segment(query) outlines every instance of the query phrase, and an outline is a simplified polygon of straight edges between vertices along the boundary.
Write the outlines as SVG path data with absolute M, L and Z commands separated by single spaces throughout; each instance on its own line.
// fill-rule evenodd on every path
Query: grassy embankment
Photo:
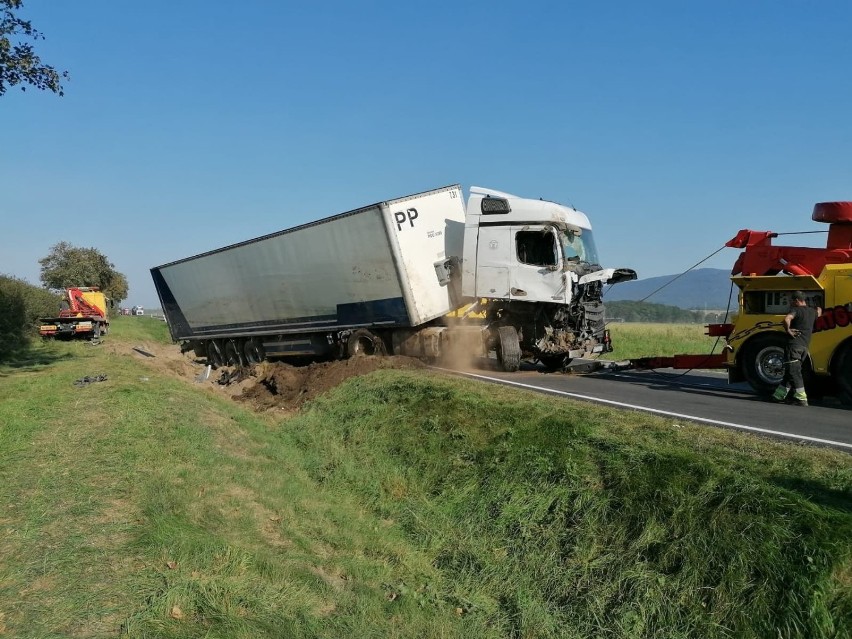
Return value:
M 774 442 L 490 386 L 426 372 L 385 371 L 349 381 L 291 418 L 255 414 L 214 392 L 151 369 L 144 358 L 110 355 L 105 348 L 78 343 L 49 345 L 0 370 L 0 637 L 115 636 L 200 637 L 845 637 L 852 626 L 852 465 L 849 455 Z M 165 339 L 165 326 L 148 318 L 118 318 L 110 341 Z M 103 373 L 108 381 L 75 388 L 74 379 Z

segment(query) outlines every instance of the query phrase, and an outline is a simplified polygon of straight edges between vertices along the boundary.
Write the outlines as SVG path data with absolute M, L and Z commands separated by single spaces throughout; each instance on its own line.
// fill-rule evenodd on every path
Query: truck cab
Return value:
M 519 339 L 521 350 L 526 354 L 555 367 L 574 357 L 582 357 L 610 350 L 608 335 L 605 328 L 602 295 L 602 285 L 637 279 L 635 271 L 628 269 L 602 269 L 588 216 L 576 209 L 550 201 L 521 198 L 507 193 L 472 186 L 467 204 L 462 269 L 462 296 L 486 301 L 486 319 L 493 323 L 520 326 Z

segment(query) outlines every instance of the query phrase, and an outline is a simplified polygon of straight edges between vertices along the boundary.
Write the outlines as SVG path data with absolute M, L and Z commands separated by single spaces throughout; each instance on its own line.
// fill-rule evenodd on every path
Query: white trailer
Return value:
M 252 362 L 260 356 L 315 356 L 338 350 L 343 338 L 359 328 L 416 327 L 443 316 L 461 304 L 458 286 L 450 286 L 449 258 L 462 252 L 465 213 L 460 186 L 452 186 L 372 205 L 154 268 L 151 272 L 174 340 L 204 346 L 204 354 L 218 361 L 246 354 Z M 237 349 L 234 339 L 250 338 L 250 342 Z M 329 340 L 327 334 L 346 334 Z
M 524 353 L 554 367 L 571 358 L 608 350 L 609 339 L 604 326 L 600 290 L 602 282 L 636 278 L 632 271 L 599 268 L 587 216 L 565 206 L 473 187 L 466 211 L 461 187 L 453 185 L 368 206 L 150 269 L 173 339 L 215 365 L 253 363 L 268 357 L 348 357 L 362 352 L 438 356 L 459 339 L 483 353 L 494 350 L 507 370 L 516 370 Z M 484 322 L 449 321 L 447 314 L 474 301 L 485 314 Z

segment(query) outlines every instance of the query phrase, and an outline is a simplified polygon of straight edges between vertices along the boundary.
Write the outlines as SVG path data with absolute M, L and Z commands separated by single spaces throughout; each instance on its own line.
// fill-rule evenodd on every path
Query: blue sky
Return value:
M 0 100 L 0 272 L 39 283 L 39 261 L 59 240 L 100 249 L 130 281 L 129 305 L 158 306 L 149 267 L 378 201 L 449 184 L 477 185 L 570 204 L 589 214 L 604 265 L 635 268 L 641 278 L 680 273 L 720 247 L 741 228 L 786 232 L 824 229 L 809 218 L 815 201 L 852 200 L 852 50 L 848 43 L 852 3 L 831 1 L 595 2 L 370 2 L 204 1 L 26 0 L 22 15 L 47 37 L 37 45 L 43 61 L 70 72 L 65 97 L 11 88 Z M 737 252 L 728 248 L 704 266 L 730 268 Z M 817 235 L 783 242 L 819 246 L 825 236 Z

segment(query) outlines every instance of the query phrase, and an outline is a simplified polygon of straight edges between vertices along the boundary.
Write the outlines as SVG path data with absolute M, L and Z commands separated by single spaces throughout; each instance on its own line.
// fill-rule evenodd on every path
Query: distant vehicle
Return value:
M 131 310 L 130 314 L 134 316 L 143 316 L 144 314 L 144 308 L 141 306 L 134 306 Z

